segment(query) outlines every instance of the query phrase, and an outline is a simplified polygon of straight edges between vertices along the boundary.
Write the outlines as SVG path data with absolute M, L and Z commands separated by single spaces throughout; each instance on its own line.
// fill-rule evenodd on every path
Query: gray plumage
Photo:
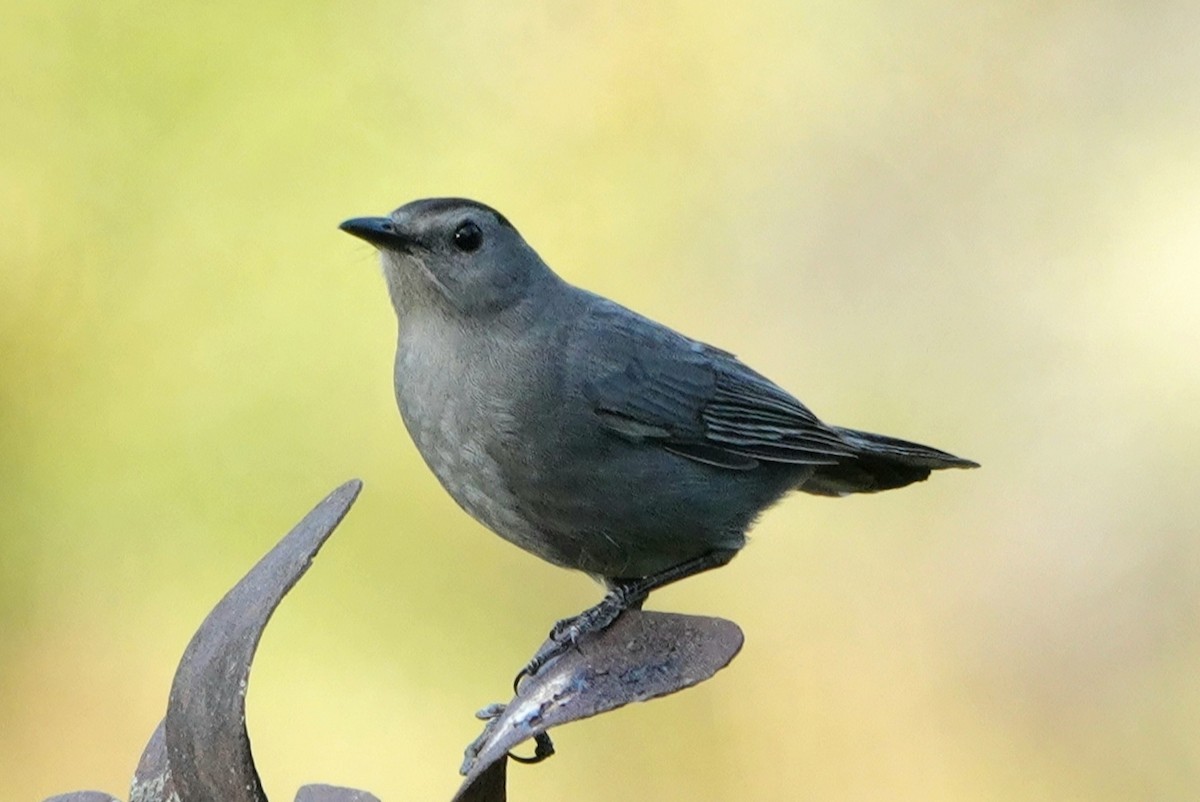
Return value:
M 463 199 L 428 199 L 401 206 L 388 217 L 349 219 L 341 228 L 379 247 L 387 285 L 399 320 L 394 386 L 401 415 L 423 458 L 448 492 L 465 510 L 505 539 L 555 564 L 587 572 L 610 583 L 656 574 L 713 551 L 737 551 L 758 514 L 790 490 L 829 495 L 887 490 L 925 479 L 935 468 L 974 467 L 975 463 L 923 445 L 825 424 L 793 396 L 727 352 L 692 339 L 599 296 L 566 283 L 545 264 L 501 214 L 481 204 Z

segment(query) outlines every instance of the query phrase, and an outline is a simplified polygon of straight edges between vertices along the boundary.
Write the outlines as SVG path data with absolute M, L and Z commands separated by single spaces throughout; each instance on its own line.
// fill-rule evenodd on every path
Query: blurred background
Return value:
M 557 758 L 509 773 L 513 799 L 1121 800 L 1194 798 L 1200 786 L 1200 498 L 1193 479 L 1200 450 L 1200 6 L 1195 3 L 749 2 L 730 7 L 684 3 L 79 3 L 8 0 L 0 47 L 0 799 L 31 800 L 82 787 L 123 793 L 143 744 L 163 713 L 174 666 L 195 628 L 220 596 L 323 495 L 352 475 L 367 483 L 360 502 L 266 631 L 249 694 L 249 725 L 266 789 L 282 800 L 311 780 L 359 786 L 389 800 L 450 798 L 462 747 L 479 731 L 471 711 L 501 697 L 552 621 L 598 601 L 600 588 L 515 550 L 474 523 L 437 487 L 403 430 L 390 393 L 394 322 L 372 248 L 337 231 L 338 222 L 430 195 L 467 195 L 499 207 L 563 276 L 742 356 L 833 422 L 924 441 L 984 463 L 900 492 L 839 500 L 794 496 L 762 518 L 750 546 L 729 567 L 656 594 L 651 607 L 734 618 L 748 635 L 743 654 L 708 685 L 556 731 Z

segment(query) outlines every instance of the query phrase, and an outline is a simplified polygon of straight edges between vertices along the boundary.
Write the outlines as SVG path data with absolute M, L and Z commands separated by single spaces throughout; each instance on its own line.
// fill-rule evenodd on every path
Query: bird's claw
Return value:
M 574 622 L 574 618 L 565 618 L 564 622 L 560 620 L 550 631 L 550 637 L 534 654 L 512 680 L 512 693 L 521 696 L 521 681 L 534 676 L 542 667 L 574 645 L 581 631 L 571 626 L 560 628 L 560 624 Z
M 491 735 L 501 716 L 508 707 L 503 703 L 493 703 L 475 712 L 475 717 L 486 722 L 483 731 L 464 749 L 464 758 L 460 768 L 460 774 L 465 776 L 470 772 Z M 507 756 L 519 763 L 530 765 L 542 762 L 556 752 L 553 743 L 547 732 L 539 732 L 534 734 L 535 747 L 534 754 L 528 757 L 521 756 L 509 751 Z
M 536 764 L 541 762 L 555 754 L 555 748 L 549 735 L 545 732 L 538 732 L 534 734 L 535 748 L 534 754 L 529 757 L 520 756 L 515 754 L 511 751 L 507 753 L 509 758 L 519 763 L 530 765 Z
M 459 771 L 461 775 L 466 776 L 476 763 L 479 755 L 492 733 L 500 716 L 507 707 L 501 703 L 494 703 L 476 712 L 476 718 L 486 721 L 486 723 L 481 733 L 471 742 L 467 746 L 464 751 L 464 756 Z
M 522 681 L 535 675 L 542 667 L 574 646 L 586 635 L 601 632 L 615 622 L 624 611 L 643 602 L 646 594 L 631 593 L 625 588 L 618 585 L 600 603 L 571 618 L 559 620 L 550 631 L 548 639 L 538 650 L 528 663 L 517 673 L 513 683 L 514 694 L 519 695 Z

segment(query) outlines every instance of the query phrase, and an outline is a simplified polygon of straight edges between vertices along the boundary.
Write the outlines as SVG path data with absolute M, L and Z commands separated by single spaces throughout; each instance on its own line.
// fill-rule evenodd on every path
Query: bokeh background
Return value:
M 433 194 L 473 196 L 501 208 L 564 276 L 740 355 L 832 421 L 930 442 L 985 464 L 898 493 L 838 500 L 794 496 L 762 519 L 751 544 L 730 567 L 657 594 L 651 606 L 736 619 L 748 641 L 734 665 L 701 688 L 557 731 L 558 758 L 510 773 L 514 799 L 1170 800 L 1195 798 L 1200 787 L 1200 548 L 1195 473 L 1200 444 L 1200 6 L 1193 2 L 928 2 L 674 3 L 73 2 L 7 0 L 0 46 L 0 800 L 31 800 L 85 786 L 123 793 L 142 745 L 162 714 L 173 668 L 196 625 L 232 583 L 328 490 L 353 475 L 367 482 L 359 503 L 265 634 L 249 697 L 249 723 L 266 789 L 284 799 L 309 780 L 364 786 L 387 800 L 449 799 L 476 707 L 499 698 L 552 621 L 597 601 L 599 588 L 508 547 L 458 511 L 423 467 L 394 410 L 389 383 L 394 323 L 371 247 L 337 232 L 337 222 Z

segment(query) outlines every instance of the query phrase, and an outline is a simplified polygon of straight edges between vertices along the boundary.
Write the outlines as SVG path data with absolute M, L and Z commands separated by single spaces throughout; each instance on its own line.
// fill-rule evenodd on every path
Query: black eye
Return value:
M 454 234 L 453 240 L 455 247 L 464 252 L 474 252 L 482 245 L 483 237 L 481 229 L 475 223 L 467 221 L 461 224 L 456 230 Z

